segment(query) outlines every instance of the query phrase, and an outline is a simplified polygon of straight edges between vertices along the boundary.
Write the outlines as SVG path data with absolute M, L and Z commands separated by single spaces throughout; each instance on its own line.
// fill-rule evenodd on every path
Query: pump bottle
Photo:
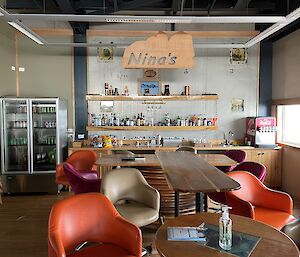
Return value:
M 222 249 L 226 250 L 230 250 L 232 245 L 232 221 L 229 217 L 229 209 L 232 209 L 228 206 L 224 205 L 222 205 L 222 216 L 220 217 L 219 224 L 219 245 Z

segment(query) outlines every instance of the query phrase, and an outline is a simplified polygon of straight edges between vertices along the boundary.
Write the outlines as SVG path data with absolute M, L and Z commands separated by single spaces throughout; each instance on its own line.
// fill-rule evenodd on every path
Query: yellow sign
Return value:
M 166 33 L 161 32 L 156 35 L 149 38 L 143 41 L 137 41 L 132 44 L 128 47 L 125 50 L 122 61 L 123 68 L 191 68 L 195 65 L 194 57 L 195 55 L 193 45 L 192 36 L 189 34 L 181 32 L 176 33 L 169 38 Z

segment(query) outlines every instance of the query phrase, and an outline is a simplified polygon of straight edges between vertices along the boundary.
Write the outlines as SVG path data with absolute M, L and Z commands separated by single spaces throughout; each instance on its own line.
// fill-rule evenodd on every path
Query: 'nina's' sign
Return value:
M 194 51 L 192 39 L 192 36 L 186 33 L 179 32 L 172 35 L 169 39 L 166 33 L 161 32 L 156 35 L 151 37 L 144 41 L 137 41 L 132 44 L 128 47 L 125 50 L 122 61 L 123 68 L 192 68 L 194 65 Z

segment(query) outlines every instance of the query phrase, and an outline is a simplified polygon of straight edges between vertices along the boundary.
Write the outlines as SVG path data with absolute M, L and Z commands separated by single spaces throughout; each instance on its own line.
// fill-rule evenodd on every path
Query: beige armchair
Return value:
M 107 172 L 102 181 L 102 193 L 108 197 L 115 206 L 121 216 L 130 222 L 140 227 L 153 223 L 159 218 L 160 196 L 158 191 L 149 185 L 139 170 L 132 168 L 122 168 L 120 169 L 115 169 Z

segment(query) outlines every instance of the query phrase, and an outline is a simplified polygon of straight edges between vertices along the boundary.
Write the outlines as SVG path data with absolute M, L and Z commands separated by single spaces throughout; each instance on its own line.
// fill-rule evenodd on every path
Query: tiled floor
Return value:
M 3 205 L 0 206 L 0 256 L 13 257 L 47 257 L 47 228 L 48 216 L 52 205 L 60 199 L 70 195 L 70 193 L 65 193 L 60 196 L 53 195 L 23 196 L 3 197 Z M 153 248 L 152 257 L 157 257 L 159 256 L 155 248 L 154 241 L 156 229 L 158 228 L 159 224 L 154 224 L 143 229 L 143 238 L 145 246 L 152 245 Z M 294 205 L 295 207 L 294 214 L 299 217 L 300 213 L 300 201 L 295 201 Z

